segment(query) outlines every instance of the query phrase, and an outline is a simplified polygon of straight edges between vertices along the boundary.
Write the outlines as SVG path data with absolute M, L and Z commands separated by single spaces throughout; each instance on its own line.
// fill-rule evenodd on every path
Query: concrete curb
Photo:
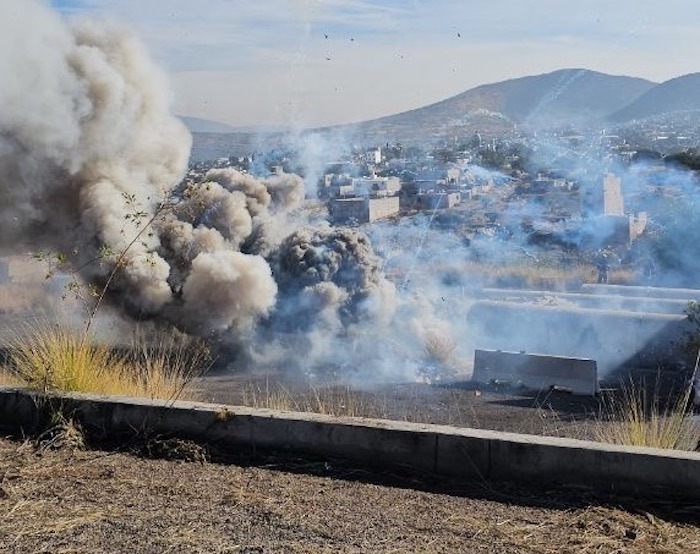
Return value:
M 74 394 L 47 397 L 21 389 L 0 386 L 0 427 L 7 431 L 30 430 L 40 421 L 43 406 L 48 402 L 72 414 L 87 430 L 111 439 L 129 437 L 144 431 L 154 434 L 186 438 L 213 444 L 228 450 L 255 451 L 284 451 L 344 459 L 364 465 L 399 466 L 465 479 L 518 481 L 544 487 L 559 485 L 582 486 L 603 490 L 647 495 L 658 493 L 700 498 L 700 453 L 617 446 L 579 440 L 523 435 L 493 431 L 360 418 L 343 418 L 321 415 L 187 402 L 150 401 L 145 399 Z

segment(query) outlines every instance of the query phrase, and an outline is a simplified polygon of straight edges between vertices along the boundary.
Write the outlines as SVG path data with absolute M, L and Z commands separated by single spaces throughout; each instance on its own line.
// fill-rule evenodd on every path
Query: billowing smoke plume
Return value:
M 274 252 L 293 222 L 286 217 L 304 201 L 303 181 L 295 175 L 280 174 L 267 180 L 259 180 L 230 168 L 210 170 L 202 182 L 193 184 L 178 204 L 162 218 L 154 222 L 154 229 L 160 240 L 158 252 L 172 268 L 167 282 L 174 293 L 170 303 L 160 314 L 193 332 L 202 334 L 234 328 L 238 330 L 251 329 L 259 317 L 267 315 L 275 304 L 278 287 L 266 258 Z
M 349 319 L 356 315 L 360 304 L 379 291 L 382 283 L 379 260 L 374 253 L 366 236 L 352 229 L 336 228 L 321 228 L 319 229 L 303 229 L 288 237 L 281 246 L 279 254 L 279 266 L 281 283 L 287 294 L 294 295 L 303 292 L 307 297 L 318 293 L 319 300 L 323 297 L 338 303 L 337 295 L 328 294 L 330 284 L 343 291 L 344 316 Z
M 0 6 L 0 45 L 4 52 L 0 66 L 4 76 L 0 88 L 0 227 L 4 251 L 20 246 L 72 252 L 87 278 L 104 285 L 118 262 L 113 286 L 128 309 L 139 315 L 160 315 L 200 334 L 231 327 L 247 328 L 272 308 L 278 291 L 268 263 L 256 253 L 268 250 L 275 244 L 277 227 L 271 215 L 278 207 L 287 207 L 303 199 L 303 185 L 297 177 L 277 176 L 267 184 L 234 172 L 212 172 L 196 191 L 175 205 L 172 192 L 186 171 L 191 139 L 183 125 L 169 113 L 169 94 L 163 74 L 152 64 L 138 40 L 126 30 L 84 21 L 69 26 L 38 1 L 10 0 Z M 251 252 L 240 252 L 244 241 L 251 242 Z M 89 263 L 101 253 L 103 263 Z
M 418 359 L 425 357 L 423 342 L 432 332 L 446 335 L 445 327 L 433 313 L 429 302 L 417 297 L 401 303 L 367 237 L 358 230 L 331 228 L 316 208 L 305 205 L 305 182 L 294 174 L 280 173 L 260 179 L 230 168 L 209 170 L 199 181 L 185 180 L 191 138 L 181 122 L 169 114 L 169 94 L 164 77 L 148 59 L 140 42 L 125 29 L 92 22 L 65 23 L 38 0 L 4 0 L 0 6 L 0 108 L 0 237 L 3 252 L 45 249 L 66 252 L 86 280 L 110 291 L 109 300 L 133 316 L 167 322 L 196 335 L 213 336 L 243 359 L 258 363 L 303 367 L 320 366 L 395 377 L 398 370 L 406 379 L 415 377 Z
M 81 262 L 94 258 L 100 247 L 107 244 L 115 253 L 129 249 L 121 283 L 132 302 L 148 311 L 161 309 L 172 298 L 167 283 L 169 268 L 157 252 L 158 238 L 145 232 L 131 243 L 186 169 L 191 139 L 183 125 L 169 114 L 169 93 L 162 75 L 147 58 L 140 43 L 126 31 L 86 21 L 69 27 L 38 1 L 8 0 L 0 6 L 0 45 L 2 51 L 0 92 L 0 203 L 2 210 L 0 225 L 4 251 L 16 246 L 47 247 L 64 251 L 76 251 Z M 102 278 L 111 267 L 92 264 L 88 269 Z

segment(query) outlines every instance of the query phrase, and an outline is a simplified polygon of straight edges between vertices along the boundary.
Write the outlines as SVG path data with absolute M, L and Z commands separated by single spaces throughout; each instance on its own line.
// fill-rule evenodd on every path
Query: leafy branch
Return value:
M 97 314 L 119 270 L 126 266 L 128 262 L 127 255 L 136 243 L 143 243 L 142 236 L 173 204 L 168 198 L 158 204 L 152 215 L 138 208 L 125 215 L 125 220 L 133 222 L 139 230 L 126 246 L 120 251 L 106 280 L 96 297 L 96 300 L 88 316 L 83 336 L 83 342 L 87 340 Z M 138 205 L 134 194 L 123 193 L 126 205 L 133 208 Z M 100 255 L 113 256 L 114 252 L 111 247 L 104 245 L 100 249 Z
M 122 197 L 128 212 L 123 216 L 125 221 L 137 230 L 135 234 L 123 248 L 117 249 L 108 244 L 101 244 L 96 254 L 78 265 L 71 263 L 73 258 L 78 256 L 80 252 L 76 246 L 70 253 L 57 251 L 41 250 L 31 255 L 36 260 L 44 263 L 49 267 L 45 279 L 52 279 L 59 270 L 66 270 L 74 277 L 65 287 L 66 292 L 61 297 L 65 300 L 69 292 L 81 301 L 87 313 L 81 343 L 85 343 L 88 339 L 98 313 L 112 284 L 120 271 L 128 265 L 130 252 L 137 243 L 147 247 L 144 234 L 152 228 L 153 224 L 175 205 L 170 196 L 159 203 L 152 212 L 144 210 L 134 193 L 123 192 Z M 103 284 L 98 287 L 90 283 L 85 287 L 80 284 L 76 276 L 85 268 L 96 263 L 102 264 L 108 262 L 112 266 Z M 119 230 L 123 236 L 126 232 L 126 227 Z

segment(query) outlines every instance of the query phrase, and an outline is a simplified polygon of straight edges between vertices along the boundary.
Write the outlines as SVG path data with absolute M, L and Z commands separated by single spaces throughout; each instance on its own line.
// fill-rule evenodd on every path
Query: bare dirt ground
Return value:
M 238 456 L 199 462 L 146 458 L 129 453 L 113 451 L 39 450 L 31 443 L 0 438 L 0 551 L 8 553 L 196 552 L 207 553 L 265 553 L 472 552 L 505 553 L 616 552 L 655 553 L 700 551 L 700 505 L 669 499 L 646 500 L 601 496 L 584 489 L 540 491 L 492 483 L 462 483 L 394 470 L 380 471 L 349 467 L 334 460 L 304 460 L 287 457 L 250 458 Z M 168 452 L 150 447 L 149 452 Z

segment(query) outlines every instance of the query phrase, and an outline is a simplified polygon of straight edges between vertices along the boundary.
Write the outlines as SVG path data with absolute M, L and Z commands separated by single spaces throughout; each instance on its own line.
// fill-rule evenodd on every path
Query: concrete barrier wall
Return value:
M 646 297 L 655 298 L 678 299 L 687 301 L 696 300 L 700 300 L 700 290 L 696 289 L 671 288 L 638 286 L 599 284 L 584 284 L 581 288 L 583 293 L 614 295 L 619 295 L 633 297 Z
M 504 380 L 509 382 L 512 386 L 541 391 L 550 389 L 554 387 L 561 387 L 569 390 L 574 394 L 594 396 L 599 390 L 597 371 L 597 365 L 594 360 L 512 352 L 485 350 L 476 349 L 474 359 L 474 370 L 472 378 L 475 382 L 486 383 L 495 380 Z
M 597 360 L 599 375 L 604 376 L 626 363 L 642 367 L 653 367 L 684 356 L 682 344 L 692 327 L 685 316 L 679 315 L 541 305 L 524 303 L 481 300 L 473 303 L 468 315 L 471 340 L 475 349 L 534 352 L 550 355 L 592 359 Z
M 465 479 L 520 481 L 537 486 L 550 487 L 560 484 L 575 485 L 640 494 L 656 492 L 700 498 L 700 453 L 614 446 L 584 441 L 513 434 L 492 431 L 359 418 L 338 418 L 316 414 L 291 413 L 186 402 L 170 403 L 129 398 L 108 398 L 89 395 L 68 395 L 47 399 L 22 390 L 0 387 L 0 427 L 7 431 L 30 430 L 40 419 L 43 405 L 48 402 L 71 414 L 89 431 L 108 438 L 131 437 L 138 433 L 187 438 L 210 443 L 229 450 L 262 451 L 286 451 L 316 456 L 329 456 L 371 466 L 400 466 Z

